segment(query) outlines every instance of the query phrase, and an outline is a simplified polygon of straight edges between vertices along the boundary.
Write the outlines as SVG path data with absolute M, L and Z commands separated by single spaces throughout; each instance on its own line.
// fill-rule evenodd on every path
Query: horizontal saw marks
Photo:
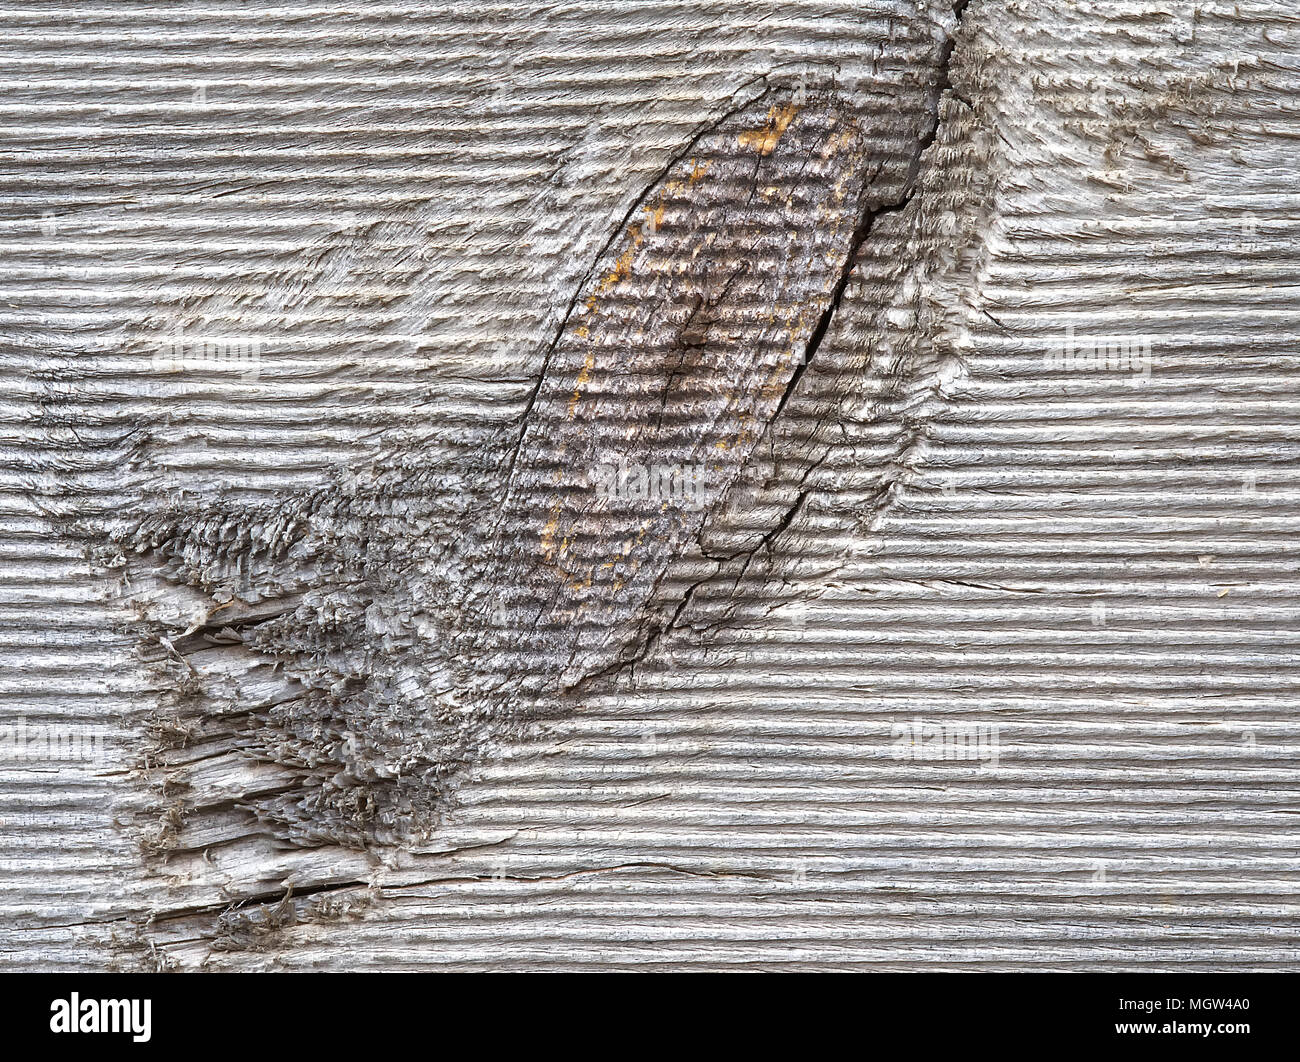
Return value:
M 670 562 L 697 536 L 710 508 L 721 500 L 772 419 L 843 285 L 870 209 L 872 146 L 849 107 L 835 96 L 770 89 L 696 138 L 634 208 L 623 232 L 610 244 L 576 300 L 551 350 L 525 419 L 498 516 L 483 611 L 494 613 L 492 671 L 550 677 L 565 688 L 618 662 L 645 623 L 645 607 Z

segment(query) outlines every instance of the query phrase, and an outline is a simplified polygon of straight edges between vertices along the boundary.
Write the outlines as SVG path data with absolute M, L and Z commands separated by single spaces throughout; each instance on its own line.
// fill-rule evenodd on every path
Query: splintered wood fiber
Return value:
M 0 649 L 1 958 L 6 969 L 1285 969 L 1297 959 L 1296 488 L 1297 15 L 1282 4 L 892 0 L 467 4 L 124 2 L 1 10 L 0 371 L 6 376 Z

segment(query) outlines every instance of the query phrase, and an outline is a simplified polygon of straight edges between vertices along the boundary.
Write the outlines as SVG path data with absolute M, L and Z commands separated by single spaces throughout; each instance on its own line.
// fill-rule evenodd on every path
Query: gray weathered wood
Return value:
M 6 968 L 341 968 L 1282 969 L 1296 963 L 1296 360 L 1296 13 L 1283 4 L 971 1 L 527 4 L 244 7 L 140 2 L 0 11 L 6 201 L 0 256 L 6 399 L 0 825 Z M 625 490 L 610 467 L 667 471 L 667 498 Z

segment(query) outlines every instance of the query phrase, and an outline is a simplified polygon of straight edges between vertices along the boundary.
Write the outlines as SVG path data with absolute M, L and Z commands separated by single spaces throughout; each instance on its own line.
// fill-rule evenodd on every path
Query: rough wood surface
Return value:
M 1300 17 L 1283 4 L 900 0 L 775 3 L 385 4 L 56 3 L 2 9 L 0 359 L 7 380 L 0 703 L 0 963 L 9 968 L 423 969 L 838 968 L 915 969 L 1293 969 L 1297 899 L 1296 232 Z

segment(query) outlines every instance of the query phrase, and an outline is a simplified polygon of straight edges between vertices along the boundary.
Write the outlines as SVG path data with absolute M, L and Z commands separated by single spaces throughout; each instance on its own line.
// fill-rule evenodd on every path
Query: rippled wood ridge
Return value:
M 572 305 L 530 403 L 510 472 L 482 600 L 505 624 L 497 665 L 504 675 L 552 670 L 566 687 L 611 665 L 647 631 L 642 609 L 673 557 L 693 538 L 736 477 L 824 333 L 873 216 L 872 179 L 883 167 L 880 151 L 842 98 L 788 88 L 767 90 L 693 140 L 635 206 Z

